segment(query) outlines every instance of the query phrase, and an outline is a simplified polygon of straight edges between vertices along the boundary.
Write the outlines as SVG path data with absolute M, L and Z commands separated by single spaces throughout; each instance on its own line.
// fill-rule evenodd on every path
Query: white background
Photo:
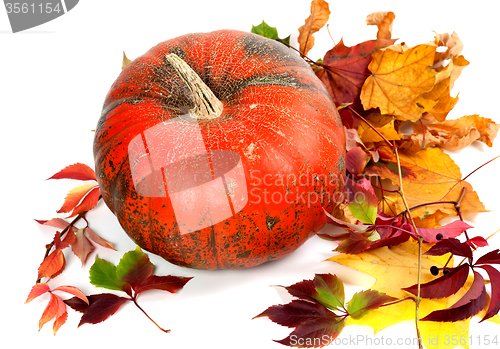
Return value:
M 151 256 L 158 275 L 195 276 L 177 295 L 154 291 L 140 295 L 139 302 L 159 324 L 173 331 L 169 334 L 161 333 L 133 304 L 127 304 L 102 324 L 77 326 L 81 314 L 70 309 L 67 323 L 53 337 L 51 321 L 38 333 L 38 321 L 48 300 L 47 294 L 27 305 L 23 304 L 36 279 L 37 270 L 44 253 L 44 245 L 52 240 L 54 229 L 37 225 L 32 219 L 49 219 L 56 216 L 67 191 L 81 183 L 72 180 L 44 181 L 50 176 L 69 164 L 80 162 L 93 166 L 93 135 L 105 95 L 121 69 L 123 50 L 133 59 L 161 41 L 190 32 L 203 32 L 226 28 L 248 31 L 263 20 L 277 27 L 281 38 L 292 34 L 292 42 L 296 42 L 297 31 L 309 14 L 310 1 L 282 1 L 260 0 L 238 3 L 234 1 L 89 1 L 82 1 L 71 11 L 56 20 L 16 34 L 11 33 L 6 11 L 0 6 L 0 30 L 1 200 L 0 221 L 1 237 L 0 336 L 4 344 L 21 348 L 90 348 L 128 347 L 183 348 L 281 348 L 271 339 L 282 339 L 292 331 L 264 319 L 251 319 L 271 305 L 288 302 L 291 298 L 281 289 L 270 285 L 289 285 L 320 273 L 337 274 L 346 281 L 346 300 L 362 288 L 369 288 L 374 280 L 350 269 L 323 260 L 333 255 L 334 243 L 313 238 L 297 251 L 284 259 L 247 270 L 231 271 L 199 271 L 174 266 L 155 256 Z M 460 100 L 448 119 L 476 113 L 500 122 L 498 113 L 499 87 L 498 11 L 493 1 L 331 1 L 330 32 L 336 43 L 342 36 L 347 47 L 375 37 L 376 28 L 365 26 L 366 15 L 379 10 L 392 10 L 396 15 L 393 37 L 402 38 L 411 46 L 433 40 L 433 32 L 457 32 L 465 45 L 463 54 L 471 62 L 455 85 L 454 94 L 460 93 Z M 472 175 L 469 180 L 490 212 L 469 218 L 475 234 L 487 236 L 498 229 L 500 159 Z M 97 248 L 97 255 L 117 264 L 123 253 L 135 248 L 106 206 L 101 205 L 88 215 L 92 229 L 117 245 L 118 252 Z M 84 268 L 74 255 L 67 253 L 67 271 L 49 283 L 53 287 L 67 284 L 77 286 L 86 294 L 107 292 L 88 283 L 88 270 L 95 257 L 94 251 Z M 492 149 L 478 143 L 464 151 L 450 153 L 465 174 L 500 153 L 500 140 Z M 317 44 L 308 56 L 318 59 L 334 45 L 325 28 L 315 35 Z M 411 339 L 414 335 L 413 323 L 391 327 L 375 337 Z M 498 333 L 498 326 L 490 323 L 478 324 L 474 318 L 470 329 L 473 335 Z M 372 337 L 371 329 L 347 327 L 339 338 L 350 338 L 358 335 Z M 495 246 L 500 246 L 500 236 L 489 241 Z

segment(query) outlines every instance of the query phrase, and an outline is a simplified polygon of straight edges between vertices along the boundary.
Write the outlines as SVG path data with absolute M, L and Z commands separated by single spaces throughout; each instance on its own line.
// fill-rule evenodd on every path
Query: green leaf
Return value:
M 371 310 L 377 309 L 381 306 L 386 303 L 392 302 L 398 299 L 390 296 L 389 296 L 384 293 L 373 290 L 367 290 L 360 292 L 356 293 L 348 304 L 347 309 L 348 313 L 352 318 L 357 320 L 361 318 L 365 315 Z
M 138 246 L 136 250 L 130 251 L 124 254 L 117 267 L 116 268 L 116 275 L 118 279 L 131 285 L 134 290 L 146 281 L 149 276 L 153 274 L 154 265 L 150 261 L 148 255 L 143 252 Z
M 117 267 L 110 262 L 100 258 L 96 257 L 95 261 L 89 271 L 90 281 L 91 284 L 97 287 L 101 287 L 113 290 L 119 290 L 124 291 L 127 287 L 126 283 L 121 281 L 117 278 L 116 271 Z
M 278 32 L 276 28 L 277 27 L 270 27 L 265 21 L 261 21 L 263 22 L 257 26 L 252 26 L 251 32 L 262 36 L 274 40 L 278 38 Z
M 344 304 L 345 297 L 344 292 L 344 286 L 342 282 L 336 275 L 326 274 L 316 274 L 314 280 L 313 280 L 316 291 L 318 295 L 314 296 L 314 298 L 323 305 L 331 309 L 335 310 L 339 308 L 343 308 Z
M 348 207 L 352 214 L 360 221 L 366 224 L 375 224 L 377 216 L 377 212 L 378 200 L 373 191 L 373 189 L 369 181 L 364 178 L 356 182 L 349 180 L 346 181 L 346 190 L 348 194 Z

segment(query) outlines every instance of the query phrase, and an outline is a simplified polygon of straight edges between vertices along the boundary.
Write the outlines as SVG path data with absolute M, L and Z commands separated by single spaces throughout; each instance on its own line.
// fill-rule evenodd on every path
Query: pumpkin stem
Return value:
M 195 107 L 188 112 L 192 113 L 198 119 L 210 119 L 219 117 L 221 115 L 223 108 L 223 104 L 214 94 L 193 69 L 183 60 L 175 54 L 172 53 L 165 56 L 166 58 L 191 92 L 191 97 Z

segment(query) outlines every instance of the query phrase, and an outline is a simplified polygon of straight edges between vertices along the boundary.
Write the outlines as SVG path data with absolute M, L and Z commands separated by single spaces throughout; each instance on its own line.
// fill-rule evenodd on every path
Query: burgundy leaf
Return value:
M 87 165 L 79 163 L 75 163 L 77 164 L 70 165 L 66 167 L 48 179 L 65 179 L 86 180 L 96 180 L 95 171 Z
M 339 317 L 330 312 L 329 316 L 314 319 L 303 322 L 297 326 L 295 330 L 287 337 L 276 342 L 289 346 L 302 347 L 321 347 L 329 345 L 336 339 L 341 332 L 345 324 L 345 317 Z
M 426 252 L 423 254 L 428 255 L 437 256 L 449 253 L 469 258 L 471 261 L 472 257 L 472 251 L 470 246 L 466 243 L 461 243 L 458 239 L 452 238 L 448 238 L 438 242 Z
M 436 242 L 443 239 L 454 238 L 460 235 L 465 231 L 472 228 L 474 228 L 461 220 L 457 220 L 438 228 L 418 228 L 418 235 L 423 238 L 424 242 Z M 440 234 L 440 238 L 438 240 L 437 235 Z
M 479 258 L 475 264 L 475 265 L 488 264 L 500 264 L 500 250 L 496 249 L 486 254 Z
M 410 236 L 410 234 L 399 231 L 399 232 L 388 238 L 377 240 L 371 243 L 371 245 L 365 250 L 372 250 L 380 247 L 387 246 L 395 246 L 403 243 L 409 240 Z
M 486 300 L 486 289 L 484 285 L 484 279 L 478 272 L 474 271 L 474 280 L 470 288 L 463 297 L 449 308 L 432 312 L 422 319 L 420 320 L 423 321 L 453 322 L 467 319 L 476 314 L 484 308 Z
M 369 180 L 365 178 L 363 178 L 355 182 L 351 179 L 347 177 L 345 180 L 345 187 L 344 189 L 348 204 L 354 202 L 358 199 L 356 197 L 359 193 L 359 195 L 363 195 L 367 202 L 371 205 L 378 205 L 378 200 L 375 193 L 373 188 Z
M 102 294 L 91 295 L 87 297 L 89 301 L 89 306 L 84 312 L 80 321 L 78 327 L 86 323 L 96 324 L 105 320 L 112 315 L 118 310 L 120 306 L 130 299 L 117 296 L 113 294 L 104 293 Z
M 154 269 L 154 265 L 150 261 L 148 255 L 139 250 L 127 252 L 122 258 L 119 263 L 116 270 L 117 276 L 119 280 L 130 284 L 135 291 L 150 277 Z
M 162 276 L 150 275 L 143 284 L 141 284 L 135 292 L 138 293 L 154 289 L 167 291 L 171 293 L 174 293 L 183 288 L 188 281 L 192 279 L 192 277 L 182 277 L 167 275 L 169 276 Z
M 420 290 L 420 297 L 432 299 L 448 297 L 453 294 L 457 293 L 464 285 L 469 275 L 469 264 L 466 263 L 458 267 L 453 268 L 446 274 L 430 282 L 422 284 Z M 417 296 L 417 284 L 403 289 Z
M 486 239 L 481 236 L 478 236 L 471 238 L 465 242 L 468 244 L 473 248 L 478 247 L 483 247 L 488 246 L 488 243 Z
M 255 318 L 267 316 L 272 321 L 283 326 L 290 327 L 296 327 L 302 323 L 313 319 L 334 316 L 334 314 L 325 307 L 317 303 L 301 300 L 294 300 L 289 303 L 282 305 L 275 305 L 270 307 L 260 314 L 254 317 Z
M 300 282 L 299 282 L 287 287 L 284 287 L 291 295 L 301 299 L 310 300 L 314 300 L 314 297 L 318 296 L 317 295 L 317 293 L 313 280 L 304 280 Z
M 492 317 L 498 313 L 500 309 L 500 271 L 489 265 L 483 265 L 479 267 L 485 270 L 488 274 L 491 284 L 491 300 L 487 312 L 483 318 L 480 322 Z
M 85 311 L 89 306 L 86 302 L 81 299 L 77 297 L 73 297 L 71 298 L 63 301 L 74 310 L 79 312 L 84 313 Z M 90 300 L 88 296 L 88 298 L 90 304 Z
M 337 247 L 335 251 L 342 253 L 351 254 L 357 254 L 365 251 L 372 243 L 368 238 L 361 234 L 357 234 L 350 232 L 348 239 L 344 239 Z

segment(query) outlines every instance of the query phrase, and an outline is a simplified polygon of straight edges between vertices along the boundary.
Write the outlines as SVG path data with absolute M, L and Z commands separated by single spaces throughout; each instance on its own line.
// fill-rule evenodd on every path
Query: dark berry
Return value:
M 444 276 L 445 275 L 449 273 L 449 271 L 450 270 L 446 269 L 444 270 L 443 271 Z
M 432 266 L 430 269 L 431 274 L 435 276 L 439 274 L 439 268 L 436 266 Z
M 439 232 L 436 236 L 436 239 L 439 241 L 443 239 L 443 235 L 440 233 Z

